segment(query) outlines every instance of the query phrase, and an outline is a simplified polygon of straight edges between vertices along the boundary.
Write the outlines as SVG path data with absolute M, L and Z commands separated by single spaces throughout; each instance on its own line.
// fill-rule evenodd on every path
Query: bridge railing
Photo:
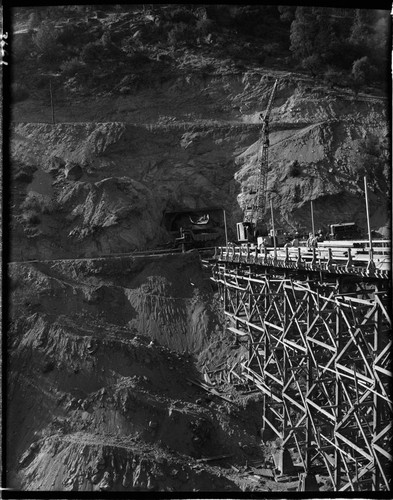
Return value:
M 259 248 L 254 245 L 244 245 L 240 246 L 232 245 L 225 247 L 217 247 L 214 256 L 215 260 L 280 267 L 314 270 L 320 270 L 339 273 L 366 274 L 370 275 L 385 276 L 391 270 L 390 247 L 385 246 L 370 248 L 365 246 L 355 247 L 349 246 L 320 246 L 311 248 L 303 246 L 295 247 L 265 247 Z

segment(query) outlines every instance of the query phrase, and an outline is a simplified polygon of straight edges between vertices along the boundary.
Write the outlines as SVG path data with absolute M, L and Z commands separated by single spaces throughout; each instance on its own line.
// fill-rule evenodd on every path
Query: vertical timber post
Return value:
M 228 238 L 227 229 L 226 212 L 224 208 L 223 210 L 223 214 L 224 226 L 225 234 L 226 248 L 228 248 Z
M 373 399 L 373 420 L 372 424 L 373 434 L 374 441 L 377 436 L 380 429 L 381 415 L 381 409 L 380 398 L 376 392 L 374 392 Z M 378 306 L 375 313 L 374 340 L 373 344 L 374 353 L 380 352 L 380 343 L 381 321 L 380 306 Z M 372 478 L 372 491 L 379 491 L 380 473 L 379 469 L 379 465 L 375 457 L 375 452 L 373 449 L 374 457 L 373 455 L 374 461 L 373 459 L 374 464 Z M 375 283 L 374 288 L 375 292 L 378 292 L 378 287 Z M 375 366 L 373 366 L 373 371 L 375 370 Z
M 253 296 L 253 287 L 251 279 L 252 277 L 252 273 L 251 266 L 248 267 L 249 277 L 247 287 L 248 298 L 247 313 L 247 320 L 251 322 L 251 315 Z
M 312 226 L 312 230 L 313 236 L 315 236 L 315 232 L 314 219 L 313 206 L 313 202 L 311 199 L 311 216 Z
M 335 417 L 335 424 L 334 435 L 336 435 L 336 429 L 341 420 L 342 414 L 341 406 L 342 402 L 342 390 L 337 367 L 337 359 L 341 352 L 342 346 L 343 348 L 340 309 L 336 302 L 336 329 L 335 333 L 336 337 L 335 369 L 335 404 L 336 408 Z M 341 477 L 341 456 L 336 437 L 335 438 L 335 449 L 334 478 L 335 482 L 334 487 L 337 492 L 340 489 Z M 336 283 L 337 293 L 340 293 L 340 281 L 338 278 Z
M 250 291 L 251 283 L 251 281 L 252 275 L 250 266 L 248 266 L 248 276 L 246 288 L 246 292 L 248 295 L 248 297 L 246 297 L 244 302 L 246 306 L 245 308 L 246 310 L 246 317 L 247 321 L 251 321 L 250 314 L 251 307 L 252 287 Z M 249 360 L 252 357 L 254 348 L 253 341 L 253 335 L 250 326 L 247 326 L 248 330 L 249 330 L 248 335 L 249 341 L 248 339 L 249 345 Z
M 222 283 L 220 279 L 219 284 L 221 286 L 222 292 L 223 308 L 225 313 L 226 309 L 227 300 L 226 298 L 227 290 L 225 284 L 226 279 L 225 278 L 225 269 L 226 263 L 221 264 L 224 268 L 224 274 L 222 277 Z M 218 276 L 220 273 L 219 268 L 217 263 L 216 265 L 218 270 L 217 272 Z
M 289 364 L 288 362 L 286 349 L 284 347 L 283 352 L 283 361 L 282 359 L 283 367 L 283 387 L 286 387 L 288 377 L 291 377 L 292 372 L 288 373 Z M 286 328 L 288 321 L 288 305 L 285 296 L 284 292 L 284 303 L 283 305 L 284 311 L 283 310 L 284 320 L 282 327 L 283 327 L 283 340 L 285 340 L 285 336 Z M 286 438 L 287 428 L 286 430 L 288 417 L 285 404 L 283 404 L 283 409 L 282 434 L 282 438 L 284 443 Z M 284 398 L 284 394 L 282 394 L 282 398 Z
M 312 412 L 314 411 L 311 406 L 306 401 L 305 405 L 306 419 L 305 425 L 306 439 L 306 445 L 305 462 L 306 468 L 304 478 L 304 491 L 318 489 L 317 482 L 312 467 L 312 461 L 313 449 L 312 445 L 313 431 L 313 426 L 312 422 L 313 418 Z M 313 384 L 313 358 L 310 351 L 313 347 L 306 338 L 306 364 L 307 368 L 306 377 L 306 394 L 309 394 Z M 309 330 L 313 320 L 313 310 L 312 295 L 310 279 L 310 275 L 307 273 L 307 278 L 306 327 L 307 334 L 309 335 Z
M 263 404 L 262 413 L 263 417 L 262 428 L 262 440 L 265 441 L 268 439 L 270 431 L 267 421 L 269 416 L 268 401 L 267 394 L 263 394 Z M 263 362 L 263 371 L 262 376 L 264 381 L 266 380 L 265 373 L 268 357 L 269 359 L 269 345 L 268 338 L 265 331 L 263 333 L 264 344 L 263 345 L 263 353 L 264 357 Z M 267 292 L 268 288 L 267 284 L 268 276 L 267 271 L 265 268 L 264 277 L 263 300 L 263 314 L 264 318 L 266 317 L 267 305 Z
M 311 413 L 311 405 L 306 403 L 306 450 L 305 457 L 306 471 L 305 469 L 306 477 L 311 471 L 311 452 L 312 430 L 312 426 L 311 422 L 312 418 Z M 307 370 L 306 393 L 308 394 L 312 385 L 311 378 L 312 367 L 311 356 L 308 348 L 306 353 L 307 357 Z M 307 333 L 310 326 L 311 321 L 310 314 L 310 301 L 311 297 L 309 292 L 307 298 Z M 309 277 L 307 274 L 307 281 L 309 281 Z

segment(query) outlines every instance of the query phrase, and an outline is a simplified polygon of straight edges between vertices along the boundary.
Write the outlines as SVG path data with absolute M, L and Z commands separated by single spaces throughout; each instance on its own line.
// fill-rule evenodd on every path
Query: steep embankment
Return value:
M 142 101 L 138 110 L 139 123 L 112 122 L 100 123 L 16 124 L 12 137 L 12 152 L 14 179 L 13 233 L 15 242 L 13 259 L 62 256 L 89 256 L 154 246 L 169 241 L 162 222 L 165 210 L 219 206 L 226 208 L 230 238 L 234 237 L 234 229 L 256 180 L 260 129 L 259 113 L 264 110 L 275 77 L 280 77 L 277 94 L 272 112 L 269 160 L 268 191 L 273 193 L 275 216 L 287 232 L 296 229 L 307 231 L 311 225 L 309 202 L 313 200 L 316 225 L 324 227 L 333 222 L 354 221 L 365 229 L 365 212 L 362 179 L 365 169 L 360 163 L 368 141 L 379 144 L 387 137 L 386 100 L 312 87 L 311 81 L 277 72 L 268 75 L 262 71 L 248 71 L 242 78 L 235 75 L 178 81 L 176 105 L 171 108 L 171 115 L 151 121 Z M 387 179 L 371 165 L 368 174 L 373 229 L 378 230 L 388 225 Z M 157 103 L 156 116 L 160 117 L 160 105 L 173 100 L 173 90 L 150 91 L 150 100 Z M 28 165 L 37 169 L 32 177 L 23 176 Z M 186 113 L 192 106 L 201 112 L 200 118 Z M 137 104 L 128 103 L 128 110 Z
M 42 170 L 49 180 L 54 183 L 52 193 L 43 187 L 41 194 L 50 206 L 50 200 L 55 198 L 55 205 L 50 207 L 51 224 L 38 224 L 36 228 L 37 238 L 32 238 L 31 253 L 36 241 L 39 248 L 34 255 L 43 255 L 43 243 L 51 239 L 58 248 L 54 251 L 47 250 L 46 256 L 75 254 L 76 247 L 81 250 L 77 255 L 126 251 L 155 245 L 168 239 L 161 226 L 164 211 L 176 208 L 193 208 L 228 204 L 234 181 L 233 143 L 247 144 L 250 133 L 253 141 L 257 136 L 257 130 L 245 130 L 243 141 L 239 141 L 238 128 L 229 126 L 216 129 L 208 127 L 186 126 L 143 127 L 121 123 L 104 124 L 64 124 L 53 127 L 49 125 L 18 125 L 15 143 L 15 156 L 25 163 L 33 156 L 39 168 L 35 176 Z M 26 222 L 21 213 L 16 219 L 15 230 L 22 232 Z M 36 145 L 33 154 L 22 138 L 27 136 Z M 76 179 L 74 165 L 80 166 Z M 32 188 L 25 183 L 23 187 L 28 191 Z M 40 191 L 40 186 L 32 186 L 36 191 Z
M 7 453 L 8 486 L 29 490 L 128 491 L 137 490 L 173 491 L 241 489 L 245 480 L 235 475 L 228 464 L 225 468 L 197 462 L 198 458 L 229 454 L 231 462 L 240 467 L 250 459 L 265 458 L 260 443 L 261 411 L 258 399 L 234 397 L 234 404 L 208 394 L 189 382 L 201 376 L 197 367 L 202 363 L 225 362 L 224 351 L 230 351 L 226 338 L 219 342 L 222 322 L 209 283 L 204 280 L 197 254 L 189 253 L 167 256 L 43 262 L 10 265 L 11 293 L 11 327 L 9 331 L 8 420 L 9 425 Z

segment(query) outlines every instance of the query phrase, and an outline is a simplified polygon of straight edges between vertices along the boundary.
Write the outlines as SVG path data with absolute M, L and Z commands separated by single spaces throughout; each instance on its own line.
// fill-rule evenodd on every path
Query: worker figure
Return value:
M 322 230 L 320 229 L 318 232 L 316 238 L 318 243 L 319 242 L 323 242 L 324 240 L 324 238 Z
M 292 240 L 291 245 L 291 246 L 295 247 L 299 247 L 299 239 L 297 235 L 294 236 L 296 237 Z
M 310 248 L 316 247 L 317 245 L 317 239 L 313 233 L 311 231 L 309 234 L 309 237 L 307 241 L 307 246 Z
M 268 241 L 267 238 L 263 238 L 260 244 L 259 245 L 259 250 L 261 253 L 265 251 L 266 251 L 268 245 Z
M 299 247 L 299 240 L 297 236 L 294 236 L 296 237 L 292 240 L 288 242 L 284 245 L 284 248 L 291 247 Z

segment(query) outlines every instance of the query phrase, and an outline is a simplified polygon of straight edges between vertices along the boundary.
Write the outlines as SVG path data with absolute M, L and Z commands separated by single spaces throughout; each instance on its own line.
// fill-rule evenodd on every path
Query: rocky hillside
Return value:
M 264 32 L 247 38 L 239 19 L 250 19 L 253 11 L 239 9 L 222 26 L 207 7 L 194 11 L 184 7 L 174 11 L 164 6 L 151 10 L 137 6 L 131 11 L 98 10 L 87 13 L 76 22 L 75 12 L 36 10 L 15 13 L 15 58 L 20 56 L 19 40 L 31 36 L 33 49 L 15 70 L 15 82 L 23 82 L 31 74 L 31 88 L 24 95 L 20 88 L 12 110 L 11 160 L 12 164 L 12 259 L 91 256 L 154 247 L 171 241 L 163 223 L 165 211 L 221 206 L 227 213 L 229 239 L 235 239 L 235 229 L 256 182 L 261 125 L 259 115 L 265 109 L 274 81 L 278 78 L 278 89 L 272 110 L 267 195 L 273 197 L 275 221 L 288 232 L 311 230 L 310 203 L 312 199 L 316 225 L 325 230 L 330 223 L 355 221 L 366 231 L 363 176 L 367 175 L 370 194 L 372 229 L 386 235 L 389 224 L 389 194 L 388 103 L 380 83 L 351 86 L 344 72 L 338 82 L 311 75 L 288 59 L 288 24 L 281 24 L 276 10 L 269 9 Z M 72 76 L 44 51 L 55 44 L 62 58 L 72 50 L 81 50 L 74 40 L 87 41 L 103 50 L 115 71 L 104 68 L 99 57 L 78 52 L 81 66 Z M 265 54 L 269 21 L 276 29 L 276 59 L 265 57 L 262 64 L 252 54 L 252 48 Z M 186 38 L 179 19 L 188 15 L 190 24 L 209 25 L 208 33 L 194 40 Z M 238 35 L 235 44 L 230 27 L 235 22 Z M 163 39 L 163 25 L 174 35 Z M 225 57 L 223 50 L 230 40 L 232 44 Z M 51 22 L 55 35 L 50 38 L 48 28 Z M 87 69 L 96 79 L 85 79 Z M 248 47 L 241 57 L 242 40 Z M 50 106 L 49 89 L 52 93 L 53 113 Z M 382 10 L 376 19 L 384 19 Z
M 204 82 L 182 81 L 176 93 L 193 102 L 206 100 L 207 95 L 219 95 L 233 110 L 230 120 L 203 118 L 185 122 L 181 112 L 185 109 L 179 104 L 179 114 L 173 108 L 170 123 L 149 123 L 116 121 L 45 124 L 41 123 L 14 124 L 12 138 L 13 182 L 13 234 L 16 238 L 13 259 L 98 255 L 157 246 L 169 240 L 162 223 L 165 210 L 203 208 L 218 204 L 227 211 L 230 237 L 234 237 L 235 223 L 241 219 L 243 205 L 256 181 L 260 126 L 257 115 L 264 109 L 274 78 L 280 78 L 272 115 L 268 189 L 274 196 L 275 219 L 290 233 L 295 228 L 306 231 L 311 227 L 310 204 L 312 199 L 316 224 L 325 228 L 330 223 L 355 221 L 365 230 L 366 218 L 362 176 L 367 173 L 370 192 L 372 229 L 382 232 L 389 223 L 387 174 L 381 162 L 382 144 L 388 133 L 385 99 L 360 96 L 313 87 L 313 82 L 280 72 L 247 71 L 241 76 L 211 77 Z M 243 110 L 234 117 L 235 108 Z M 370 163 L 362 165 L 368 155 Z

